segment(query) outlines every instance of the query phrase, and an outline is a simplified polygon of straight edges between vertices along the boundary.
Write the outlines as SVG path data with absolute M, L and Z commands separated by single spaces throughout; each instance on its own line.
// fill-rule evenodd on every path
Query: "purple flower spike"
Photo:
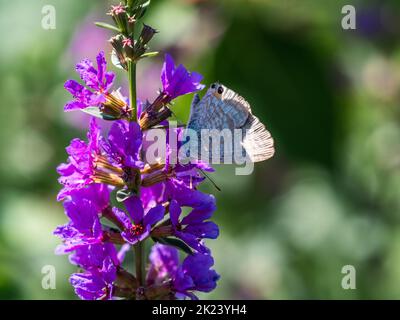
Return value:
M 123 96 L 118 89 L 113 89 L 115 74 L 107 71 L 107 64 L 104 52 L 100 52 L 94 61 L 84 59 L 75 66 L 79 79 L 66 81 L 64 87 L 74 97 L 64 107 L 65 111 L 80 110 L 111 122 L 108 132 L 104 136 L 94 117 L 91 121 L 86 140 L 73 139 L 67 149 L 68 160 L 57 167 L 62 188 L 56 199 L 63 202 L 67 223 L 56 228 L 54 234 L 61 239 L 61 244 L 56 249 L 56 254 L 68 254 L 70 263 L 80 270 L 70 276 L 70 282 L 77 296 L 83 300 L 142 299 L 172 300 L 189 298 L 196 299 L 196 291 L 208 292 L 215 289 L 219 276 L 213 268 L 214 262 L 210 251 L 204 244 L 205 239 L 216 239 L 219 235 L 219 228 L 211 219 L 216 209 L 215 196 L 199 192 L 198 187 L 206 177 L 205 172 L 215 171 L 209 164 L 188 157 L 184 159 L 180 153 L 187 142 L 184 128 L 173 128 L 169 121 L 172 114 L 170 107 L 175 98 L 204 89 L 201 74 L 187 70 L 183 65 L 176 65 L 172 57 L 166 54 L 161 76 L 162 87 L 153 103 L 146 99 L 133 104 L 136 95 L 133 89 L 134 71 L 129 62 L 137 63 L 148 49 L 146 45 L 157 31 L 145 25 L 137 38 L 124 32 L 138 23 L 132 13 L 137 12 L 138 1 L 124 1 L 109 12 L 120 32 L 110 40 L 114 50 L 112 58 L 119 58 L 114 63 L 129 71 L 130 100 Z M 153 144 L 150 136 L 154 131 L 148 130 L 159 125 L 166 128 L 167 138 L 165 142 L 156 140 L 165 145 Z M 150 264 L 146 267 L 142 258 L 149 237 L 154 240 L 150 256 Z M 124 264 L 125 255 L 134 247 L 136 275 L 130 273 L 131 261 Z M 180 259 L 184 252 L 189 255 Z M 168 242 L 171 246 L 159 244 Z M 136 51 L 131 50 L 134 44 Z
M 171 101 L 172 100 L 179 96 L 195 92 L 202 90 L 205 86 L 201 84 L 203 76 L 199 74 L 194 72 L 190 73 L 182 64 L 176 67 L 173 58 L 168 54 L 166 54 L 165 60 L 162 71 L 161 79 L 163 87 L 163 93 L 167 95 Z

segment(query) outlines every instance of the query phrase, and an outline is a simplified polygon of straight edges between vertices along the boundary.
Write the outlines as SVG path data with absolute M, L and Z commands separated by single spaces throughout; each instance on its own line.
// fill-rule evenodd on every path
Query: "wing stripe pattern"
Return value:
M 253 162 L 258 162 L 270 159 L 274 156 L 275 150 L 274 145 L 274 141 L 269 131 L 265 127 L 259 120 L 256 116 L 250 115 L 243 129 L 245 130 L 242 144 L 248 155 Z

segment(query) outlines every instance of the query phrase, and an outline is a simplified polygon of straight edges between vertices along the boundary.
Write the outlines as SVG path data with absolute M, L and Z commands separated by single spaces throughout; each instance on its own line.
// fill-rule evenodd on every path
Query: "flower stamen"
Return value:
M 126 102 L 117 97 L 111 93 L 105 93 L 106 101 L 100 108 L 103 113 L 108 114 L 115 117 L 120 118 L 126 114 L 128 106 L 127 106 Z
M 142 186 L 144 187 L 148 187 L 156 184 L 162 182 L 166 181 L 170 178 L 174 176 L 174 174 L 171 169 L 167 172 L 163 171 L 159 171 L 151 175 L 146 176 L 142 181 Z
M 124 170 L 121 168 L 114 166 L 111 164 L 109 162 L 106 157 L 100 155 L 96 157 L 95 162 L 96 167 L 97 167 L 109 170 L 112 173 L 114 173 L 120 176 L 121 176 L 124 174 Z
M 143 225 L 139 224 L 133 224 L 131 228 L 131 230 L 135 236 L 139 236 L 140 235 L 144 232 L 144 228 Z
M 119 176 L 115 174 L 105 172 L 97 170 L 95 170 L 92 178 L 95 183 L 103 183 L 111 185 L 118 187 L 124 187 L 125 183 L 123 179 Z

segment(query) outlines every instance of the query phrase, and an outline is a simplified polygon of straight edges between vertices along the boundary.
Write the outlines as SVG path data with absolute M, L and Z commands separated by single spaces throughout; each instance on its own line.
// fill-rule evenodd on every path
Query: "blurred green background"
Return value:
M 277 153 L 272 160 L 257 165 L 252 176 L 235 176 L 232 167 L 219 167 L 213 178 L 223 190 L 217 193 L 218 209 L 215 218 L 221 227 L 221 238 L 208 242 L 214 252 L 217 270 L 222 276 L 217 289 L 204 297 L 215 299 L 400 299 L 400 5 L 399 1 L 283 0 L 226 0 L 214 1 L 154 0 L 144 21 L 161 31 L 152 44 L 152 49 L 171 53 L 177 61 L 205 75 L 205 84 L 218 80 L 243 95 L 251 104 L 254 112 L 267 126 L 275 137 Z M 0 33 L 2 41 L 0 54 L 0 299 L 76 299 L 68 282 L 69 274 L 75 271 L 65 256 L 54 256 L 54 249 L 59 242 L 51 233 L 57 225 L 66 222 L 61 205 L 55 199 L 58 190 L 56 166 L 66 159 L 65 147 L 73 137 L 84 137 L 88 118 L 80 113 L 63 113 L 63 106 L 70 97 L 63 89 L 64 80 L 76 76 L 73 66 L 84 57 L 94 58 L 100 49 L 110 52 L 109 33 L 93 26 L 93 20 L 109 21 L 104 13 L 112 2 L 101 0 L 82 1 L 78 0 L 0 0 Z M 139 67 L 139 97 L 152 99 L 160 85 L 159 77 L 162 61 L 161 57 L 141 63 Z M 353 3 L 357 11 L 357 30 L 342 30 L 342 6 Z M 46 265 L 54 265 L 57 271 L 57 290 L 42 290 L 42 268 Z M 43 6 L 51 4 L 57 9 L 56 30 L 43 30 L 41 23 Z M 354 265 L 356 272 L 356 290 L 342 290 L 343 265 Z M 178 118 L 186 122 L 191 97 L 182 97 L 174 108 Z M 204 191 L 217 192 L 206 184 Z M 115 69 L 120 79 L 126 75 Z

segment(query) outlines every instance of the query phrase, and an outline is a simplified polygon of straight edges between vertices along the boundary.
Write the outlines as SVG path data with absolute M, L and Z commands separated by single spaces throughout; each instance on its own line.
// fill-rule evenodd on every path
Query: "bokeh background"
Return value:
M 214 1 L 154 0 L 144 21 L 161 31 L 152 44 L 153 49 L 171 53 L 177 61 L 205 75 L 205 84 L 218 80 L 240 93 L 251 103 L 253 110 L 267 125 L 276 140 L 277 155 L 268 162 L 257 164 L 253 176 L 235 176 L 232 167 L 219 167 L 213 177 L 223 192 L 217 192 L 207 183 L 203 190 L 217 194 L 218 208 L 215 218 L 221 227 L 221 238 L 209 243 L 214 252 L 217 270 L 222 276 L 217 289 L 204 297 L 215 299 L 400 299 L 400 1 L 282 0 L 226 0 Z M 55 199 L 58 190 L 56 166 L 66 158 L 65 147 L 73 137 L 84 137 L 88 118 L 81 113 L 63 113 L 63 106 L 70 96 L 63 90 L 63 82 L 74 75 L 74 65 L 84 57 L 94 58 L 100 49 L 110 52 L 109 33 L 92 25 L 95 20 L 109 21 L 104 13 L 112 2 L 104 0 L 0 0 L 0 299 L 76 299 L 68 282 L 68 275 L 75 271 L 64 256 L 54 256 L 54 249 L 59 242 L 52 234 L 53 229 L 66 221 L 61 205 Z M 161 57 L 141 63 L 139 67 L 139 97 L 152 99 L 160 85 L 159 77 L 162 61 Z M 344 4 L 353 4 L 357 11 L 357 30 L 343 30 L 341 9 Z M 54 265 L 57 271 L 57 290 L 42 290 L 42 267 L 46 265 Z M 43 5 L 55 5 L 57 16 L 56 30 L 44 30 L 41 25 Z M 356 269 L 356 290 L 343 290 L 341 286 L 343 265 L 353 265 Z M 182 97 L 173 109 L 183 123 L 187 119 L 191 97 Z M 116 69 L 121 80 L 125 75 Z

